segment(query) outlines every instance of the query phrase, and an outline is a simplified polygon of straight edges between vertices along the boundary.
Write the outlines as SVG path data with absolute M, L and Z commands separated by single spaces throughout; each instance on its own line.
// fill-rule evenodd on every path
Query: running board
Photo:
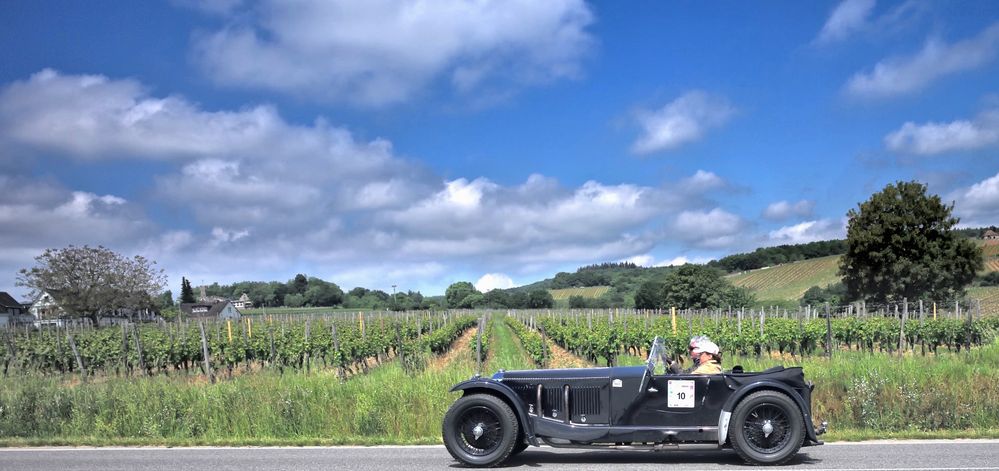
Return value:
M 717 450 L 721 448 L 719 445 L 712 443 L 665 443 L 643 444 L 577 444 L 564 440 L 541 437 L 541 440 L 546 444 L 554 448 L 593 449 L 605 449 L 632 451 L 658 451 L 681 450 L 687 451 L 700 450 Z

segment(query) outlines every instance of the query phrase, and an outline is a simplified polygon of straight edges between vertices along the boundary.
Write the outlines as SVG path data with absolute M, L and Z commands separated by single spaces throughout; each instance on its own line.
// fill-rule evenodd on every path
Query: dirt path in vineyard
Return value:
M 429 362 L 429 369 L 433 371 L 440 371 L 444 369 L 463 358 L 471 358 L 473 353 L 469 346 L 472 340 L 477 333 L 478 329 L 474 327 L 467 330 L 455 341 L 451 345 L 445 354 L 432 358 Z

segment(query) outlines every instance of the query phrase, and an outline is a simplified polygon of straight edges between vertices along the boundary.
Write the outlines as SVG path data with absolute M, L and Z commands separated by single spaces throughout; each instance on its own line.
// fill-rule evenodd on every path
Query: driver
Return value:
M 719 374 L 722 372 L 721 363 L 721 357 L 719 347 L 713 342 L 704 337 L 692 339 L 690 349 L 691 355 L 696 366 L 690 374 Z

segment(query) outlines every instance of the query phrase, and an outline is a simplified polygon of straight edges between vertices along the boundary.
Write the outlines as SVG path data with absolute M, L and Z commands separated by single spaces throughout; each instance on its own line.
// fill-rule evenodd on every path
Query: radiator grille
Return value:
M 554 417 L 557 415 L 559 418 L 564 416 L 560 414 L 554 414 L 555 411 L 562 412 L 562 392 L 561 388 L 543 388 L 542 392 L 543 396 L 543 407 L 545 416 Z
M 601 413 L 600 394 L 600 387 L 577 387 L 570 389 L 570 405 L 573 416 L 584 414 L 587 415 L 598 415 Z

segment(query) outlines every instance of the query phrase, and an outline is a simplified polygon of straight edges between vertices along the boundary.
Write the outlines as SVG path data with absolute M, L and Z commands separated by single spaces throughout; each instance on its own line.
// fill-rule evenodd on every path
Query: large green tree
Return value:
M 463 306 L 462 301 L 471 294 L 478 292 L 471 282 L 463 281 L 453 283 L 446 289 L 445 296 L 448 308 L 454 308 L 471 307 L 469 306 Z
M 141 256 L 125 257 L 105 247 L 70 246 L 62 249 L 48 249 L 42 254 L 35 258 L 36 265 L 29 269 L 20 269 L 17 284 L 29 288 L 36 297 L 47 292 L 69 316 L 89 318 L 95 326 L 103 315 L 109 315 L 122 308 L 133 312 L 143 309 L 152 309 L 156 307 L 154 298 L 160 294 L 166 283 L 164 271 L 154 268 L 155 263 Z
M 634 296 L 636 309 L 658 309 L 664 307 L 662 287 L 662 281 L 650 280 L 641 284 Z
M 541 289 L 538 289 L 528 292 L 528 307 L 534 309 L 554 308 L 555 301 L 552 295 L 549 291 Z
M 663 307 L 672 306 L 697 309 L 723 307 L 742 307 L 750 305 L 755 301 L 754 296 L 746 289 L 733 286 L 729 281 L 724 278 L 721 271 L 713 268 L 701 265 L 687 264 L 672 272 L 666 276 L 661 284 L 661 298 Z
M 191 285 L 189 280 L 182 276 L 181 285 L 181 294 L 180 303 L 195 303 L 196 301 L 193 289 Z
M 862 299 L 873 302 L 898 302 L 906 298 L 912 300 L 916 299 L 949 300 L 963 295 L 964 289 L 973 279 L 982 265 L 982 251 L 971 241 L 952 231 L 959 220 L 952 215 L 953 205 L 944 204 L 939 196 L 927 194 L 926 186 L 917 182 L 898 182 L 890 184 L 848 213 L 847 250 L 840 263 L 840 271 L 851 299 Z

